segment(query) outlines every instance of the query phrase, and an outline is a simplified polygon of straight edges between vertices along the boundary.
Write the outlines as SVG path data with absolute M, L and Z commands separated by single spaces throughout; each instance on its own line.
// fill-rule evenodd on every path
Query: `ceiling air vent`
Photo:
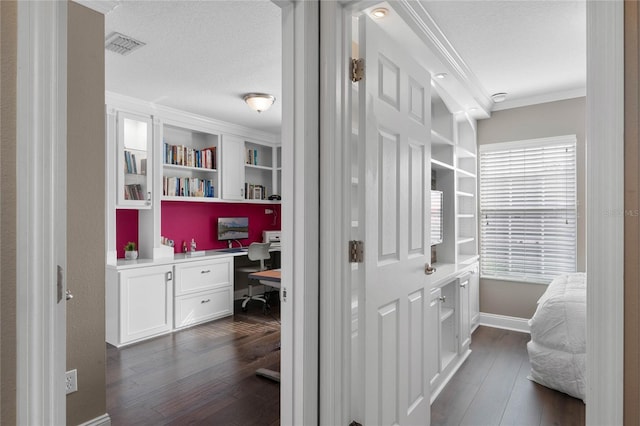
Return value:
M 105 49 L 117 53 L 121 55 L 127 55 L 141 47 L 147 44 L 137 40 L 130 37 L 117 32 L 113 32 L 106 38 L 106 42 Z

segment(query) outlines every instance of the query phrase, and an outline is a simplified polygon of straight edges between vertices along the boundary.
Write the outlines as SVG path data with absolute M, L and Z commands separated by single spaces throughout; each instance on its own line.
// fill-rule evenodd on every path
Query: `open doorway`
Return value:
M 158 422 L 199 420 L 254 422 L 278 422 L 280 385 L 255 376 L 255 370 L 262 367 L 279 370 L 280 312 L 277 292 L 269 298 L 270 310 L 254 299 L 242 310 L 240 303 L 247 292 L 247 276 L 237 271 L 239 265 L 247 263 L 247 252 L 225 253 L 226 265 L 211 252 L 232 246 L 241 251 L 252 242 L 261 241 L 281 230 L 282 159 L 281 128 L 283 106 L 282 85 L 282 8 L 266 2 L 127 2 L 105 16 L 105 38 L 116 45 L 105 52 L 106 82 L 108 169 L 116 168 L 116 184 L 108 182 L 108 197 L 114 197 L 107 213 L 107 269 L 116 262 L 107 285 L 107 341 L 112 344 L 107 349 L 107 411 L 116 423 L 130 423 L 144 417 Z M 166 284 L 155 297 L 151 286 L 142 296 L 148 300 L 141 314 L 131 311 L 126 322 L 110 325 L 110 313 L 133 304 L 122 295 L 134 295 L 136 275 L 147 268 L 123 271 L 122 247 L 128 240 L 137 243 L 140 258 L 152 259 L 151 264 L 168 264 L 157 271 L 161 278 L 173 273 L 173 284 Z M 151 150 L 138 150 L 119 141 L 121 128 L 126 119 L 146 123 Z M 263 92 L 276 98 L 269 110 L 254 111 L 244 102 L 245 93 Z M 220 234 L 221 219 L 244 219 L 245 229 L 232 240 L 225 240 Z M 199 277 L 214 275 L 218 278 L 221 271 L 225 279 L 203 287 Z M 137 181 L 145 167 L 153 187 Z M 149 308 L 157 296 L 166 310 Z M 120 285 L 120 295 L 112 297 L 108 288 Z M 270 267 L 280 268 L 275 252 Z M 201 269 L 192 274 L 191 265 Z M 223 289 L 222 281 L 232 284 Z

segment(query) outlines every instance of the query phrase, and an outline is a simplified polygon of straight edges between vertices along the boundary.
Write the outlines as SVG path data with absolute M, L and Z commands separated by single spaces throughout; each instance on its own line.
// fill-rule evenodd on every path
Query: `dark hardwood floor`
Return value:
M 255 375 L 255 370 L 262 367 L 280 371 L 280 353 L 278 349 L 280 337 L 279 310 L 278 305 L 272 306 L 271 315 L 263 315 L 260 302 L 253 302 L 245 315 L 236 304 L 236 314 L 232 317 L 208 323 L 119 349 L 107 344 L 107 409 L 114 426 L 125 425 L 278 425 L 280 412 L 279 384 Z
M 542 425 L 581 426 L 585 424 L 585 406 L 582 401 L 539 385 L 527 379 L 530 368 L 526 345 L 530 338 L 528 334 L 480 326 L 474 333 L 471 347 L 473 352 L 432 404 L 432 426 L 445 425 L 464 425 L 483 426 L 512 425 L 525 426 Z

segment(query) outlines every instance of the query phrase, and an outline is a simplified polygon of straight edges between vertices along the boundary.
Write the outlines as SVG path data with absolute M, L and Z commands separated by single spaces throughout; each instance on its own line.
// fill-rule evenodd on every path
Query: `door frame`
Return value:
M 67 1 L 49 2 L 18 2 L 18 82 L 17 93 L 18 147 L 32 146 L 31 157 L 18 150 L 16 162 L 20 182 L 28 182 L 34 189 L 17 192 L 18 239 L 16 250 L 27 255 L 18 257 L 17 296 L 17 382 L 21 384 L 18 388 L 16 412 L 19 424 L 66 424 L 64 382 L 66 339 L 55 339 L 55 330 L 66 332 L 66 319 L 57 315 L 52 302 L 56 294 L 50 280 L 43 279 L 61 262 L 54 253 L 66 256 L 66 241 L 54 238 L 54 231 L 62 229 L 54 222 L 56 208 L 66 209 L 66 184 L 61 179 L 66 173 L 66 91 Z M 282 318 L 291 318 L 292 329 L 283 328 L 281 363 L 290 367 L 282 370 L 281 399 L 292 404 L 281 404 L 281 424 L 316 424 L 318 417 L 318 281 L 319 250 L 318 81 L 319 1 L 273 0 L 282 9 L 283 35 L 283 128 L 283 193 L 282 216 L 291 225 L 283 234 L 283 245 L 288 248 L 282 254 L 283 288 L 289 293 L 282 305 Z M 118 6 L 113 1 L 75 0 L 81 4 L 103 14 Z M 55 364 L 49 354 L 62 351 L 62 363 Z M 42 161 L 49 167 L 42 171 Z M 33 156 L 43 159 L 36 163 Z
M 15 247 L 7 241 L 8 248 L 16 250 L 17 259 L 16 330 L 17 351 L 16 355 L 17 397 L 16 416 L 18 424 L 66 424 L 66 401 L 64 387 L 66 360 L 66 309 L 65 302 L 66 278 L 60 289 L 56 289 L 57 265 L 66 270 L 66 196 L 67 50 L 67 2 L 18 2 L 17 41 L 17 137 L 16 180 L 20 189 L 17 193 L 17 239 Z
M 624 78 L 623 61 L 623 0 L 587 1 L 587 157 L 589 173 L 587 179 L 587 233 L 588 237 L 587 270 L 590 285 L 587 290 L 587 393 L 586 424 L 623 424 L 623 289 L 623 215 L 605 217 L 601 205 L 611 212 L 623 212 L 623 173 L 624 167 L 623 148 Z M 347 62 L 351 46 L 345 18 L 355 2 L 321 2 L 320 74 L 320 147 L 321 244 L 320 309 L 321 324 L 320 335 L 320 424 L 349 424 L 353 416 L 354 405 L 350 398 L 351 390 L 349 371 L 351 367 L 350 341 L 352 332 L 351 293 L 351 269 L 347 259 L 347 240 L 350 233 L 350 164 L 347 150 L 351 124 L 349 120 Z

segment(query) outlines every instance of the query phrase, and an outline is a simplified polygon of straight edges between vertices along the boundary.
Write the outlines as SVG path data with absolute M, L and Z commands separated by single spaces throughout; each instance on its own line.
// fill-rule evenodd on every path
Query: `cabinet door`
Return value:
M 470 316 L 471 328 L 472 330 L 476 327 L 479 322 L 479 313 L 480 315 L 479 306 L 479 268 L 477 262 L 472 270 L 469 279 L 469 294 Z
M 470 274 L 466 274 L 459 279 L 459 305 L 460 317 L 459 352 L 462 353 L 466 351 L 469 347 L 470 341 L 470 332 L 471 328 L 470 317 L 469 291 L 470 287 Z
M 120 342 L 125 343 L 172 331 L 173 296 L 171 276 L 173 266 L 155 266 L 128 270 L 120 272 Z
M 431 291 L 429 299 L 428 314 L 427 323 L 429 328 L 429 332 L 428 336 L 432 339 L 429 343 L 427 351 L 428 361 L 428 375 L 432 388 L 439 375 L 441 369 L 440 362 L 440 352 L 441 342 L 440 323 L 441 309 L 440 311 L 441 293 L 441 288 L 436 288 Z
M 152 121 L 150 117 L 122 112 L 117 113 L 117 162 L 118 168 L 117 207 L 144 209 L 151 209 L 153 165 L 152 156 Z
M 245 156 L 244 141 L 238 137 L 230 135 L 223 135 L 221 152 L 222 162 L 220 166 L 222 170 L 222 191 L 221 195 L 223 199 L 232 200 L 242 200 L 245 198 L 244 189 L 244 160 Z

